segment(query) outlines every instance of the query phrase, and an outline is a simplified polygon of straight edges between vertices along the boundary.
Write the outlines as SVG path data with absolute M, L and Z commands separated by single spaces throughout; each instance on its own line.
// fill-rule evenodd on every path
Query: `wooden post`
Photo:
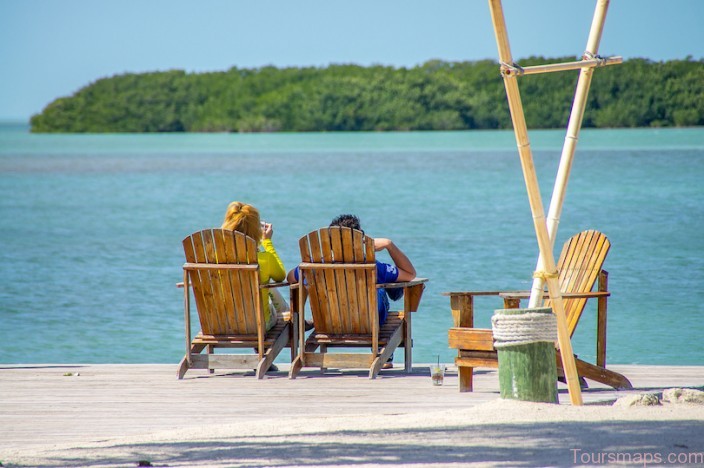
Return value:
M 406 373 L 412 373 L 412 349 L 413 345 L 412 338 L 412 316 L 418 309 L 422 294 L 425 288 L 425 284 L 418 284 L 404 289 L 404 325 L 403 329 L 404 353 L 404 368 Z
M 540 252 L 545 268 L 539 274 L 547 280 L 549 294 L 557 320 L 558 340 L 571 401 L 573 405 L 583 405 L 575 362 L 567 326 L 552 247 L 548 231 L 536 173 L 529 141 L 523 109 L 517 82 L 514 75 L 503 66 L 502 72 L 523 172 Z M 511 54 L 502 7 L 500 0 L 489 0 L 492 19 L 501 63 L 511 65 L 513 61 Z
M 299 331 L 298 329 L 299 337 L 299 354 L 297 362 L 298 366 L 305 366 L 306 362 L 305 349 L 306 342 L 305 331 L 305 286 L 304 279 L 305 277 L 303 268 L 299 268 L 298 297 L 298 315 Z M 292 364 L 291 372 L 294 372 L 294 365 Z
M 453 326 L 456 327 L 473 328 L 474 324 L 473 317 L 473 296 L 469 295 L 451 295 L 450 297 L 453 320 Z
M 453 320 L 453 327 L 473 328 L 474 324 L 473 315 L 474 308 L 472 295 L 450 295 Z M 473 389 L 473 367 L 458 366 L 458 370 L 459 386 L 460 392 L 471 392 Z M 458 350 L 458 357 L 461 357 L 461 351 Z
M 266 334 L 266 328 L 267 322 L 264 316 L 264 312 L 262 308 L 261 295 L 259 288 L 256 288 L 254 292 L 254 297 L 257 313 L 257 325 L 258 355 L 258 360 L 261 361 L 264 356 L 264 338 Z M 269 306 L 268 290 L 264 292 L 267 294 L 267 308 L 269 308 L 269 313 L 272 313 Z M 259 273 L 257 269 L 254 274 L 258 275 Z M 253 283 L 257 285 L 257 282 Z
M 184 282 L 184 310 L 185 328 L 186 350 L 186 361 L 189 368 L 192 366 L 191 349 L 191 335 L 192 335 L 190 319 L 190 292 L 189 275 L 188 271 L 184 269 Z
M 607 316 L 607 297 L 598 297 L 597 314 L 597 337 L 596 360 L 596 364 L 602 368 L 606 366 L 606 338 Z M 602 270 L 599 275 L 598 282 L 598 291 L 603 292 L 608 291 L 608 271 Z

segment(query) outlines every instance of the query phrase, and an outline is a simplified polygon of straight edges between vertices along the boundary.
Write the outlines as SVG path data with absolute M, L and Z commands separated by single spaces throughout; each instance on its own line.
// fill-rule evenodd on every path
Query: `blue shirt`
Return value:
M 378 303 L 379 325 L 383 325 L 386 321 L 389 310 L 390 309 L 389 298 L 393 300 L 398 300 L 403 294 L 403 288 L 381 288 L 377 290 L 378 298 Z M 384 283 L 392 283 L 397 281 L 398 277 L 398 269 L 393 265 L 376 261 L 377 277 L 377 284 Z
M 389 303 L 389 297 L 393 300 L 397 300 L 401 298 L 403 294 L 403 288 L 381 288 L 377 290 L 378 298 L 377 297 L 378 306 L 379 322 L 380 326 L 384 324 L 386 320 L 390 306 Z M 376 261 L 377 278 L 376 280 L 377 284 L 386 283 L 392 283 L 397 281 L 398 277 L 398 270 L 393 264 L 389 264 Z M 299 281 L 299 275 L 298 266 L 294 270 L 295 279 Z

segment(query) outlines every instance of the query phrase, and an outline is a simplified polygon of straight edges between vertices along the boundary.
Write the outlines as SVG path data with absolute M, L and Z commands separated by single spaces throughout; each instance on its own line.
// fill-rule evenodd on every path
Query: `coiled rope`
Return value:
M 553 342 L 557 340 L 557 323 L 555 315 L 548 309 L 541 309 L 547 312 L 528 312 L 521 314 L 494 314 L 491 319 L 494 342 L 494 347 L 498 349 L 513 346 L 542 342 Z

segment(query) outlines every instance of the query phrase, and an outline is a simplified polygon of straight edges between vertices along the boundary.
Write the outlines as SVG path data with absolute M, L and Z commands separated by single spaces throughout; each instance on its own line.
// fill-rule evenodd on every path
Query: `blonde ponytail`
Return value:
M 235 201 L 229 204 L 221 228 L 241 232 L 255 240 L 259 244 L 262 234 L 259 211 L 254 206 Z

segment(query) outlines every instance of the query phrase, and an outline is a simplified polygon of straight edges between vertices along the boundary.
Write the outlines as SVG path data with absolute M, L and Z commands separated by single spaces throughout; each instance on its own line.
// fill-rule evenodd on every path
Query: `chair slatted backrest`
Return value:
M 588 230 L 572 236 L 564 245 L 557 263 L 561 291 L 565 293 L 582 293 L 591 292 L 598 278 L 604 262 L 610 248 L 610 242 L 604 234 L 594 230 Z M 586 304 L 587 298 L 567 298 L 563 300 L 569 333 L 573 334 Z M 546 306 L 550 308 L 550 301 L 546 301 Z
M 372 238 L 365 237 L 361 231 L 343 227 L 321 228 L 302 237 L 299 242 L 302 261 L 300 267 L 301 275 L 307 287 L 310 307 L 315 325 L 316 333 L 340 335 L 351 334 L 378 334 L 378 324 L 375 251 Z
M 183 242 L 187 267 L 203 335 L 249 335 L 258 333 L 258 317 L 261 322 L 259 294 L 259 277 L 256 242 L 242 233 L 224 229 L 206 229 L 186 237 Z M 229 265 L 220 269 L 211 265 Z

